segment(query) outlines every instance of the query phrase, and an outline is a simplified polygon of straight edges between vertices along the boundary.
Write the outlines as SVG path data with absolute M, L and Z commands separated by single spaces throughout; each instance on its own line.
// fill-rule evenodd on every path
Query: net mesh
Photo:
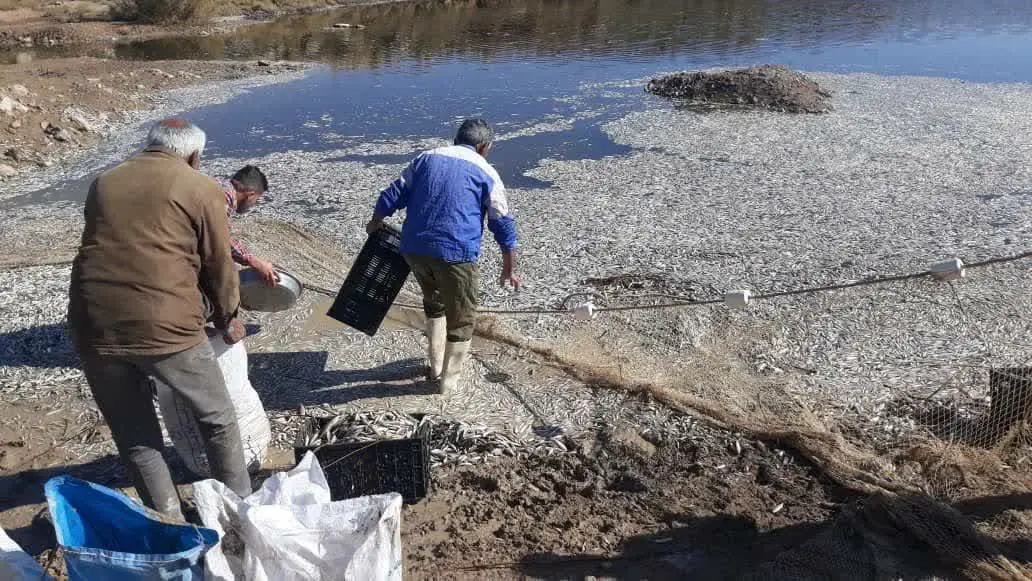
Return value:
M 823 532 L 805 544 L 785 552 L 755 572 L 754 579 L 1032 579 L 1032 476 L 1032 344 L 1023 342 L 1032 334 L 1032 296 L 1026 290 L 1024 262 L 979 268 L 965 280 L 947 283 L 924 279 L 760 302 L 740 311 L 717 305 L 690 309 L 612 313 L 590 324 L 565 316 L 538 318 L 480 317 L 478 336 L 522 351 L 588 385 L 643 395 L 717 426 L 798 451 L 831 481 L 863 498 L 847 507 Z M 247 220 L 237 232 L 256 254 L 268 257 L 309 284 L 336 291 L 355 252 L 325 236 L 272 220 Z M 660 302 L 689 288 L 705 293 L 703 286 L 658 275 L 636 275 L 586 280 L 584 288 L 602 306 Z M 398 301 L 419 302 L 412 287 Z M 535 340 L 544 324 L 553 340 Z
M 619 341 L 580 338 L 546 344 L 527 340 L 508 320 L 483 320 L 480 334 L 531 351 L 588 384 L 646 394 L 674 408 L 694 414 L 711 423 L 798 451 L 838 485 L 868 496 L 862 504 L 845 512 L 827 531 L 807 545 L 784 554 L 756 575 L 766 579 L 847 579 L 936 578 L 995 579 L 1030 579 L 1028 539 L 1032 531 L 1029 458 L 1032 411 L 1032 364 L 1015 338 L 1027 335 L 1027 297 L 1012 266 L 979 270 L 978 279 L 957 284 L 909 282 L 892 289 L 865 288 L 756 308 L 748 315 L 717 307 L 703 315 L 682 315 L 681 322 L 646 312 L 621 316 Z M 681 325 L 681 333 L 662 328 Z M 686 356 L 683 343 L 693 343 Z
M 545 321 L 495 316 L 480 317 L 477 335 L 530 354 L 588 385 L 640 394 L 717 426 L 798 451 L 834 483 L 862 496 L 812 541 L 784 553 L 755 572 L 754 579 L 1032 579 L 1028 541 L 1032 527 L 1032 357 L 1020 339 L 1030 334 L 1032 299 L 1025 289 L 1021 262 L 984 267 L 963 282 L 945 283 L 925 279 L 768 301 L 737 312 L 721 305 L 676 311 L 637 311 L 607 314 L 602 322 L 577 323 L 567 316 Z M 316 235 L 267 221 L 259 222 L 251 243 L 306 279 L 334 288 L 346 273 L 348 252 Z M 665 300 L 690 283 L 640 275 L 607 279 L 620 283 L 617 288 L 600 288 L 598 278 L 586 282 L 586 289 L 604 306 Z M 559 339 L 535 340 L 537 325 L 558 329 Z M 659 292 L 626 283 L 627 279 L 650 281 Z M 411 289 L 398 300 L 412 302 L 419 296 Z

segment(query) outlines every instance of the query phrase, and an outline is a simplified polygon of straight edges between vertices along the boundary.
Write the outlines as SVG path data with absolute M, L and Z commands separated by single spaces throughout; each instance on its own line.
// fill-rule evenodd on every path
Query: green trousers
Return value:
M 404 256 L 422 290 L 424 311 L 428 318 L 446 317 L 447 339 L 451 342 L 470 341 L 473 336 L 478 304 L 478 269 L 476 263 L 449 263 L 436 258 L 406 254 Z

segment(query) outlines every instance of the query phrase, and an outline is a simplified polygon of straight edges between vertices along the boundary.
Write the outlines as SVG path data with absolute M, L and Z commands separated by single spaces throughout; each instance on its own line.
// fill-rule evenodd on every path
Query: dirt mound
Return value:
M 800 73 L 782 66 L 766 65 L 746 69 L 703 72 L 682 72 L 650 80 L 646 86 L 646 92 L 668 98 L 680 104 L 714 104 L 741 105 L 783 112 L 798 113 L 826 113 L 832 110 L 829 93 L 821 89 L 818 83 Z
M 754 442 L 737 439 L 733 434 L 696 425 L 689 438 L 672 439 L 656 433 L 638 434 L 623 430 L 605 431 L 573 453 L 552 456 L 536 455 L 517 462 L 507 458 L 490 464 L 446 470 L 439 474 L 431 499 L 409 509 L 402 520 L 408 575 L 414 578 L 453 579 L 507 578 L 581 578 L 587 575 L 621 578 L 679 579 L 690 573 L 698 578 L 737 578 L 816 533 L 838 504 L 807 466 L 786 452 Z
M 950 506 L 922 494 L 874 495 L 843 504 L 853 498 L 817 478 L 813 468 L 784 451 L 697 424 L 690 438 L 672 440 L 657 436 L 602 431 L 596 440 L 568 454 L 502 460 L 486 465 L 453 468 L 438 474 L 431 499 L 407 509 L 403 521 L 408 576 L 417 579 L 522 579 L 599 578 L 799 580 L 836 579 L 843 581 L 898 578 L 925 580 L 948 578 L 979 580 L 1028 579 L 1029 548 L 1023 534 L 1007 540 L 984 533 L 995 520 L 1025 518 L 1013 509 L 1022 505 L 1011 496 L 980 498 Z

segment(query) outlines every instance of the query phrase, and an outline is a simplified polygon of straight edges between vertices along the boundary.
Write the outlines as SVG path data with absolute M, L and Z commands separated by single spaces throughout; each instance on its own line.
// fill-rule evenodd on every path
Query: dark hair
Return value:
M 465 145 L 475 147 L 492 143 L 495 138 L 494 132 L 485 120 L 477 118 L 478 119 L 467 119 L 461 125 L 455 138 L 454 145 Z
M 263 195 L 268 189 L 268 182 L 266 177 L 258 167 L 251 165 L 247 165 L 239 170 L 232 176 L 231 181 L 246 190 L 253 191 Z

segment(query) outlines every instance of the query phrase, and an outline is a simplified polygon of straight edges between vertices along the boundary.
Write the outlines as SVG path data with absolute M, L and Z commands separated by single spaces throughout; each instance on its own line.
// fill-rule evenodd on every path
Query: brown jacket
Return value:
M 163 355 L 186 350 L 206 340 L 202 292 L 207 296 L 214 311 L 214 323 L 223 329 L 239 307 L 238 274 L 230 254 L 230 242 L 224 195 L 218 183 L 197 171 L 171 153 L 158 149 L 149 149 L 98 177 L 91 187 L 85 206 L 85 226 L 79 251 L 73 265 L 69 300 L 69 323 L 77 348 L 91 350 L 103 355 Z

